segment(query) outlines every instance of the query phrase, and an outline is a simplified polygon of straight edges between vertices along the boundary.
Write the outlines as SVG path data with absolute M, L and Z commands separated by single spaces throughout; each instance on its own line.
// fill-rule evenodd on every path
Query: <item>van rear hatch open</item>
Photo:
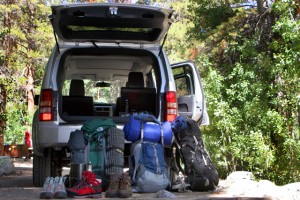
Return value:
M 172 10 L 153 7 L 130 4 L 76 4 L 52 6 L 52 14 L 50 17 L 53 27 L 60 41 L 69 42 L 87 42 L 122 43 L 152 44 L 160 42 L 165 35 L 171 23 Z

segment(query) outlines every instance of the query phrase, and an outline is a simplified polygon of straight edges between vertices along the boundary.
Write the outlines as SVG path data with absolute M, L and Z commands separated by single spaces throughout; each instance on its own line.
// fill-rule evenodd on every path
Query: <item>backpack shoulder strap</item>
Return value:
M 175 148 L 175 153 L 174 151 L 172 155 L 173 157 L 173 166 L 172 166 L 176 173 L 182 172 L 180 173 L 185 174 L 185 172 L 181 165 L 181 162 L 183 162 L 185 166 L 185 159 L 184 161 L 183 156 L 181 152 L 181 148 L 179 143 L 178 142 L 176 138 L 173 141 L 172 149 Z
M 136 177 L 136 173 L 138 166 L 139 168 L 140 162 L 138 161 L 140 161 L 142 154 L 142 142 L 140 141 L 138 141 L 133 144 L 133 149 L 132 154 L 134 155 L 133 157 L 134 161 L 132 162 L 134 162 L 134 166 L 132 179 L 134 180 Z

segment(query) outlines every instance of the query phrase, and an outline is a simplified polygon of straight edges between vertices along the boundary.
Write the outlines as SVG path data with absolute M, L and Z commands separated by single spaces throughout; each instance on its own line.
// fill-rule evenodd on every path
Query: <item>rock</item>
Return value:
M 177 196 L 172 193 L 168 191 L 164 190 L 161 190 L 157 192 L 154 196 L 154 198 L 165 198 L 172 199 L 177 198 L 175 197 Z
M 232 196 L 237 197 L 241 196 L 246 197 L 257 197 L 257 181 L 254 181 L 254 177 L 252 173 L 247 171 L 237 171 L 232 173 L 226 178 L 226 180 L 221 182 L 221 191 L 219 192 L 226 194 L 226 196 Z M 258 196 L 259 197 L 261 197 L 261 195 Z
M 260 180 L 258 183 L 258 192 L 265 197 L 268 197 L 272 199 L 273 200 L 278 200 L 282 199 L 282 195 L 283 191 L 281 191 L 280 187 L 271 182 L 272 181 L 266 180 Z
M 294 182 L 296 183 L 292 183 L 282 186 L 281 187 L 286 190 L 292 192 L 296 192 L 300 193 L 300 182 Z
M 228 176 L 226 179 L 227 182 L 234 182 L 238 180 L 254 180 L 254 174 L 253 176 L 252 172 L 246 171 L 236 171 L 234 172 L 233 172 L 229 175 Z
M 255 181 L 252 173 L 245 171 L 237 171 L 230 174 L 227 178 L 222 184 L 223 188 L 219 191 L 216 192 L 221 193 L 227 197 L 244 197 L 259 198 L 277 200 L 300 200 L 300 182 L 288 184 L 283 186 L 278 186 L 269 180 L 265 180 Z
M 262 195 L 258 193 L 257 192 L 257 182 L 252 180 L 242 179 L 241 179 L 230 183 L 229 187 L 226 189 L 226 193 L 229 195 L 231 195 L 237 197 L 241 196 L 245 197 L 253 197 L 255 194 L 255 197 L 262 197 Z
M 292 183 L 282 186 L 281 185 L 281 189 L 287 193 L 287 197 L 291 200 L 299 200 L 300 198 L 300 182 L 294 182 L 296 183 Z
M 7 175 L 11 174 L 15 172 L 15 170 L 12 159 L 10 157 L 4 156 L 0 156 L 0 176 Z

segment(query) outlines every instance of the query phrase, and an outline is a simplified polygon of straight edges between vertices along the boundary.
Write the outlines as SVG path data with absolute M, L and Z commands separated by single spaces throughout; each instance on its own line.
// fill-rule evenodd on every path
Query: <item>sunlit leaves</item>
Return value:
M 299 13 L 295 12 L 295 6 L 288 6 L 287 1 L 283 3 L 281 1 L 274 4 L 274 11 L 266 12 L 263 17 L 250 10 L 242 10 L 238 12 L 228 20 L 207 33 L 207 38 L 203 42 L 200 58 L 206 58 L 199 63 L 207 70 L 204 77 L 204 83 L 208 108 L 212 124 L 208 127 L 203 129 L 208 146 L 214 152 L 212 156 L 223 176 L 233 170 L 250 170 L 259 178 L 267 178 L 281 184 L 300 180 L 299 173 L 299 156 L 300 152 L 299 139 L 299 97 L 300 85 L 299 42 L 300 38 L 299 29 Z M 212 144 L 219 145 L 218 149 Z M 292 4 L 293 0 L 288 2 Z
M 24 128 L 30 126 L 31 120 L 27 105 L 27 96 L 28 92 L 35 93 L 35 90 L 30 90 L 27 86 L 30 76 L 29 71 L 32 73 L 34 80 L 40 80 L 47 57 L 49 56 L 50 50 L 54 46 L 53 34 L 48 17 L 50 13 L 50 7 L 48 7 L 42 2 L 38 0 L 25 1 L 1 1 L 0 8 L 0 24 L 3 28 L 0 33 L 0 38 L 1 42 L 0 49 L 0 64 L 6 66 L 1 66 L 1 77 L 0 84 L 3 83 L 2 88 L 6 90 L 6 102 L 0 105 L 6 107 L 7 112 L 6 114 L 7 118 L 6 125 L 5 140 L 8 144 L 14 141 L 18 143 L 23 143 Z M 40 86 L 35 85 L 36 92 Z

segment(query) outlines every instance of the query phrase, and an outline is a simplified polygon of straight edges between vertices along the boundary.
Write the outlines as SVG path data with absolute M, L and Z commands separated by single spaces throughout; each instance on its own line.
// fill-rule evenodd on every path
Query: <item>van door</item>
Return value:
M 177 93 L 177 97 L 178 109 L 179 115 L 185 118 L 190 118 L 196 121 L 201 125 L 209 125 L 209 119 L 206 108 L 205 96 L 201 81 L 201 78 L 197 69 L 196 65 L 191 61 L 186 61 L 184 62 L 176 63 L 171 65 L 176 86 Z
M 100 3 L 96 4 L 90 4 L 64 4 L 51 6 L 52 13 L 49 17 L 59 41 L 68 42 L 93 42 L 110 43 L 151 44 L 159 44 L 164 37 L 172 22 L 172 18 L 171 17 L 174 11 L 171 9 L 160 8 L 155 6 L 151 6 L 131 4 Z

